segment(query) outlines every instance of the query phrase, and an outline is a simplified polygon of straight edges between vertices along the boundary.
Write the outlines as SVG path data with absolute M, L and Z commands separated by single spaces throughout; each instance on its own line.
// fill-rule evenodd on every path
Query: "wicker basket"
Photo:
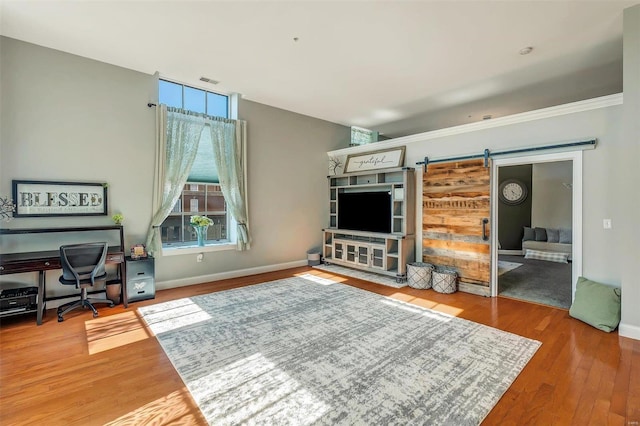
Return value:
M 407 264 L 407 284 L 411 287 L 417 289 L 427 289 L 431 288 L 432 284 L 432 273 L 435 267 L 429 263 L 415 262 Z
M 432 273 L 432 287 L 434 291 L 447 294 L 453 293 L 457 291 L 457 272 L 453 269 L 442 267 L 437 267 Z

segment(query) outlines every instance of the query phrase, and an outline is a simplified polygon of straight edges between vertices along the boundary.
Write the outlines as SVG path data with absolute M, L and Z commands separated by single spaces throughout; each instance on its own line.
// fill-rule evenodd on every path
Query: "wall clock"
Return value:
M 509 205 L 517 205 L 523 202 L 527 197 L 528 192 L 526 185 L 522 182 L 518 180 L 514 179 L 508 179 L 500 184 L 499 189 L 499 197 L 502 202 Z

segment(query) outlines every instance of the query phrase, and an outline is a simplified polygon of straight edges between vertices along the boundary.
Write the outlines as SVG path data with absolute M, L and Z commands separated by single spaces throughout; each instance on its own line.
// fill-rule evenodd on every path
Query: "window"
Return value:
M 351 141 L 350 146 L 354 146 L 367 144 L 379 141 L 378 140 L 378 132 L 363 128 L 352 126 L 351 129 Z
M 186 184 L 172 211 L 161 225 L 161 239 L 164 247 L 170 247 L 191 246 L 198 239 L 190 223 L 190 216 L 195 215 L 208 216 L 215 223 L 207 229 L 207 243 L 226 243 L 230 241 L 230 216 L 227 212 L 226 204 L 218 182 L 218 175 L 213 162 L 213 148 L 208 132 L 203 132 L 203 137 L 198 148 L 198 152 Z M 228 96 L 223 95 L 164 80 L 159 80 L 159 101 L 163 104 L 209 115 L 229 118 L 229 100 Z
M 162 224 L 161 229 L 162 241 L 166 246 L 177 245 L 182 245 L 196 241 L 197 237 L 190 223 L 190 216 L 195 215 L 208 216 L 215 223 L 208 228 L 206 241 L 228 242 L 228 217 L 226 209 L 226 204 L 219 185 L 207 184 L 187 183 L 172 211 Z
M 208 115 L 229 118 L 229 97 L 224 95 L 219 94 L 164 80 L 159 80 L 159 101 L 168 106 L 180 108 L 196 112 L 204 113 Z

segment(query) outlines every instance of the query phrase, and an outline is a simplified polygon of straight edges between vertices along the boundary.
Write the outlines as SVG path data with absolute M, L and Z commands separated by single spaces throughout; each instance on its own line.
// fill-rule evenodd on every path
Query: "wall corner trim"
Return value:
M 366 152 L 375 149 L 381 149 L 392 148 L 418 142 L 444 137 L 473 132 L 481 130 L 505 126 L 581 112 L 623 104 L 623 94 L 619 93 L 536 110 L 535 110 L 478 122 L 470 123 L 452 127 L 405 136 L 369 144 L 335 150 L 327 152 L 328 157 L 337 157 Z
M 228 279 L 287 269 L 304 266 L 308 266 L 308 259 L 295 261 L 284 263 L 236 270 L 206 275 L 197 276 L 180 279 L 156 282 L 156 290 L 160 290 L 180 287 Z
M 619 336 L 633 339 L 640 340 L 640 326 L 633 325 L 621 323 L 618 328 Z

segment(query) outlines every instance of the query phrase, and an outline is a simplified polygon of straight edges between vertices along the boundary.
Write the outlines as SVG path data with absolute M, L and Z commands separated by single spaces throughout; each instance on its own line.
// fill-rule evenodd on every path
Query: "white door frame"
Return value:
M 490 297 L 496 297 L 498 293 L 498 204 L 498 167 L 561 161 L 572 161 L 573 168 L 572 197 L 572 301 L 574 296 L 577 278 L 582 275 L 582 175 L 583 167 L 582 163 L 583 157 L 582 150 L 513 157 L 492 159 L 491 190 L 491 270 Z

